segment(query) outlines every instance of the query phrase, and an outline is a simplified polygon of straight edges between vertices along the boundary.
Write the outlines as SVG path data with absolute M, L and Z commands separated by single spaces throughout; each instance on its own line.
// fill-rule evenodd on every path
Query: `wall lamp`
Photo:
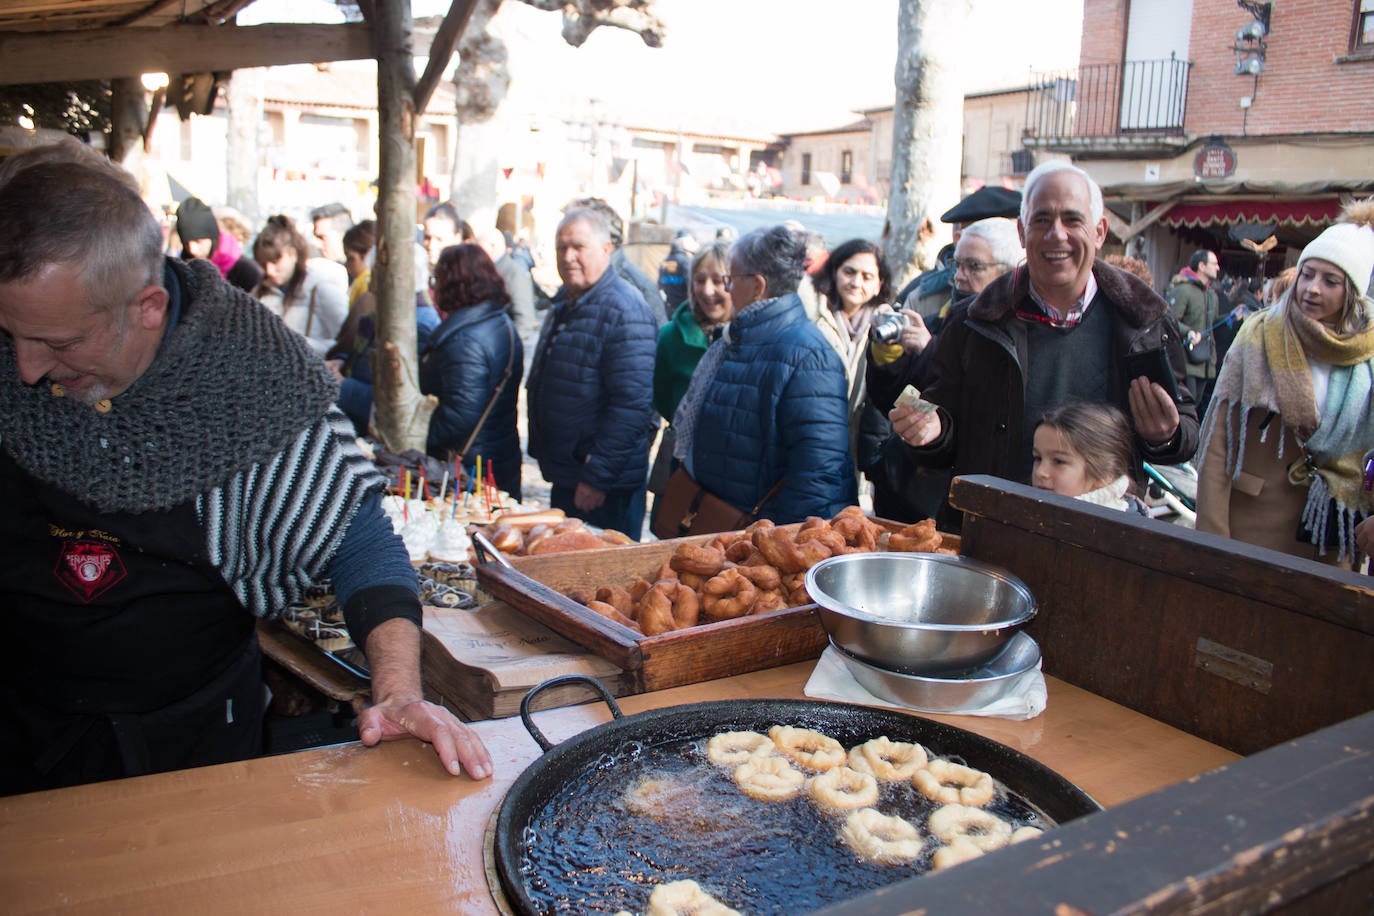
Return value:
M 1235 70 L 1235 75 L 1248 75 L 1256 78 L 1263 72 L 1267 49 L 1267 41 L 1272 5 L 1271 0 L 1237 0 L 1237 4 L 1252 15 L 1253 19 L 1237 31 L 1232 49 L 1237 55 Z

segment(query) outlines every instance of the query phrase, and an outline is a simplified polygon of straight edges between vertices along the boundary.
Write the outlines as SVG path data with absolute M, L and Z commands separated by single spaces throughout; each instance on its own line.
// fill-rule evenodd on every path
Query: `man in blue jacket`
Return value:
M 539 462 L 541 472 L 552 484 L 551 505 L 596 526 L 618 530 L 637 540 L 642 532 L 649 447 L 656 420 L 651 404 L 657 321 L 639 293 L 610 268 L 613 245 L 608 224 L 599 212 L 590 208 L 569 210 L 556 233 L 557 268 L 563 285 L 554 298 L 538 342 L 527 385 L 529 420 L 529 454 Z

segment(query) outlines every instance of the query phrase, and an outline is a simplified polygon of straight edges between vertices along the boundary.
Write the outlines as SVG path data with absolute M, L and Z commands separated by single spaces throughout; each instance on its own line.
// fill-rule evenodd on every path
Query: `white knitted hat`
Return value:
M 1374 204 L 1367 201 L 1347 208 L 1343 215 L 1347 220 L 1353 217 L 1355 221 L 1338 223 L 1326 229 L 1304 249 L 1299 260 L 1299 266 L 1312 257 L 1333 263 L 1347 274 L 1361 293 L 1365 293 L 1369 290 L 1374 269 L 1374 227 L 1367 221 L 1374 212 Z

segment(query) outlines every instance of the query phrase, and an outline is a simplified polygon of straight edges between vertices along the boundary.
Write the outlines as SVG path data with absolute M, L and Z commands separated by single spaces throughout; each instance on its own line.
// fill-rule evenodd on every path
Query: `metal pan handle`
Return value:
M 514 570 L 514 566 L 509 561 L 492 543 L 482 531 L 473 531 L 472 538 L 479 563 L 484 565 L 494 560 L 509 569 Z
M 548 689 L 561 686 L 576 684 L 592 688 L 599 694 L 610 710 L 614 720 L 622 718 L 623 714 L 610 691 L 597 679 L 581 674 L 571 674 L 553 678 L 536 685 L 522 699 L 520 707 L 520 717 L 527 730 L 544 752 L 551 750 L 554 745 L 533 722 L 530 705 L 536 695 Z

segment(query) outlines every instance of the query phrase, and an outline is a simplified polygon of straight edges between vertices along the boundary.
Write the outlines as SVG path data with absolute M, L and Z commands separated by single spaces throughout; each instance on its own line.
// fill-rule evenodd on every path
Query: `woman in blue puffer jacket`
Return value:
M 518 388 L 523 372 L 523 347 L 509 314 L 510 298 L 499 273 L 484 250 L 476 244 L 462 244 L 444 249 L 435 267 L 435 302 L 443 321 L 429 336 L 421 357 L 419 374 L 422 392 L 437 396 L 439 403 L 430 420 L 426 451 L 433 457 L 451 461 L 481 424 L 462 461 L 466 472 L 473 473 L 479 454 L 492 468 L 497 486 L 519 501 L 521 494 L 521 449 L 517 425 Z
M 847 424 L 847 382 L 843 364 L 807 315 L 796 291 L 804 272 L 805 246 L 786 227 L 778 226 L 751 231 L 731 247 L 728 284 L 734 315 L 722 336 L 702 358 L 672 423 L 679 430 L 675 453 L 686 465 L 688 473 L 711 493 L 748 512 L 782 480 L 781 489 L 761 506 L 759 516 L 783 525 L 813 516 L 831 517 L 858 499 Z

